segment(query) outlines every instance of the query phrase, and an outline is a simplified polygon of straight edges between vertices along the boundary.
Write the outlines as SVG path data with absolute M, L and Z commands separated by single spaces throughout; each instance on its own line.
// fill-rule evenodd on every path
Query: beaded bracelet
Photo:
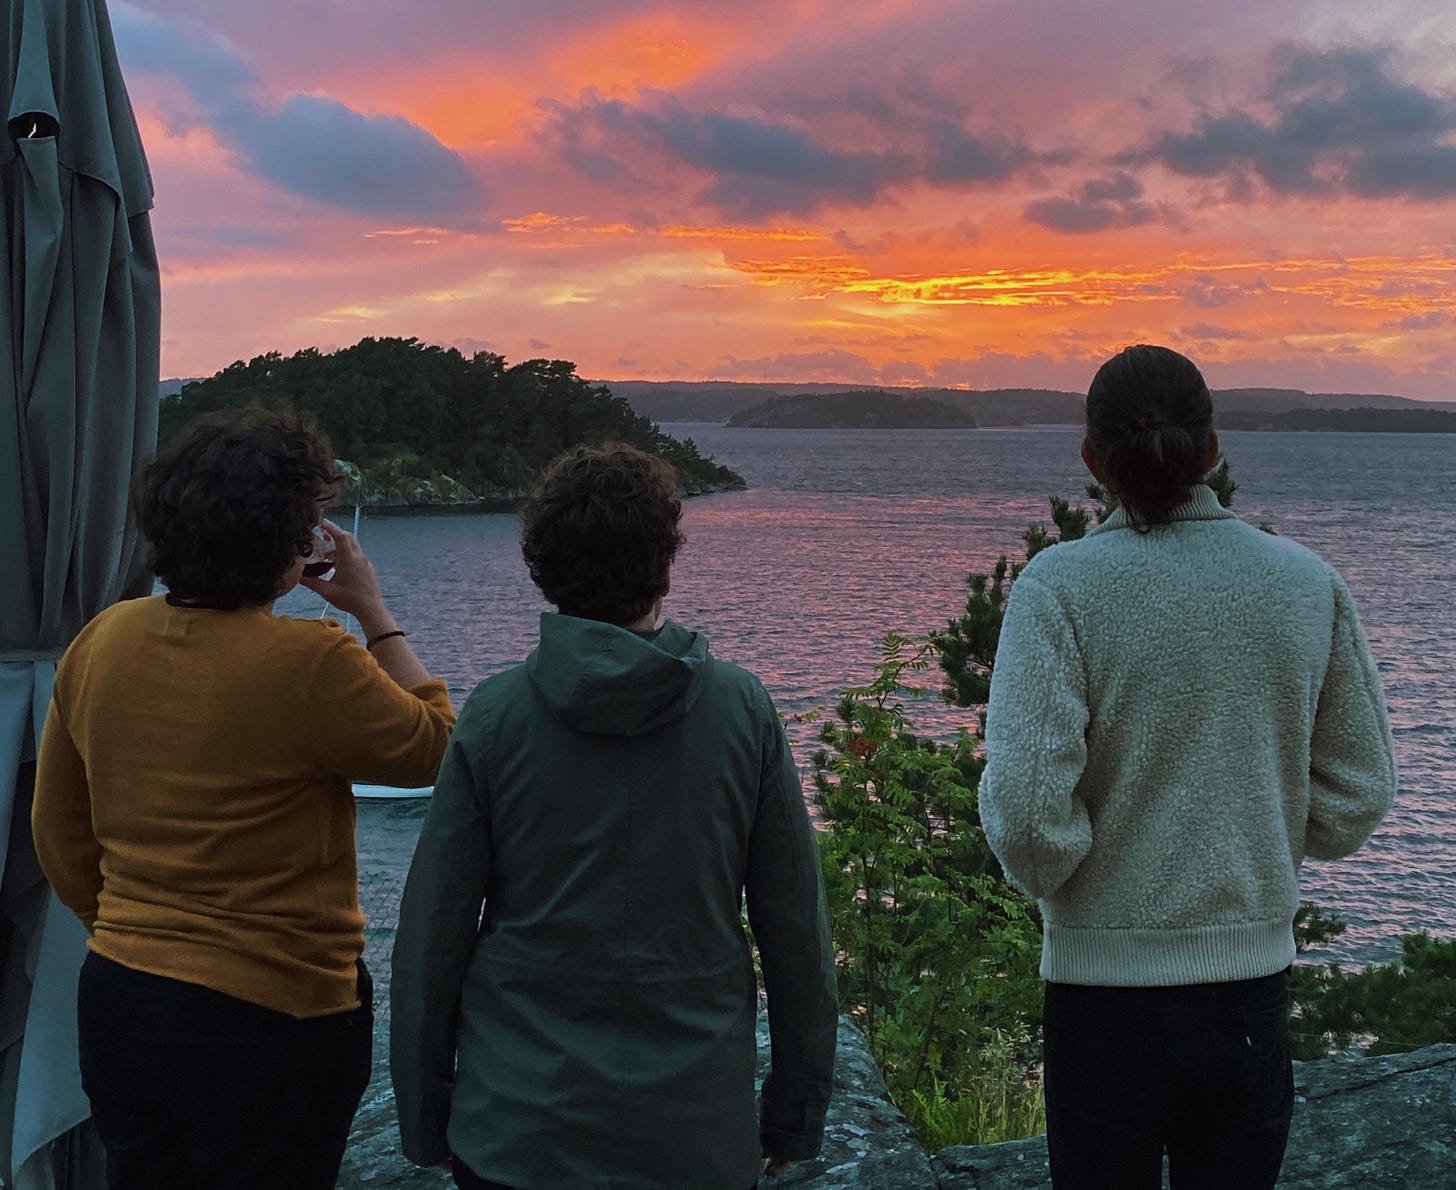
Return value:
M 366 646 L 367 650 L 372 651 L 376 645 L 385 640 L 395 637 L 404 637 L 408 634 L 402 630 L 396 629 L 382 633 L 367 641 Z

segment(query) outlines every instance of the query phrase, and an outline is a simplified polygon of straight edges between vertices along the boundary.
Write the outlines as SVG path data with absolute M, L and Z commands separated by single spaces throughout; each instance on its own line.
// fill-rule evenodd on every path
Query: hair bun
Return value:
M 1192 481 L 1187 478 L 1190 464 L 1196 461 L 1198 450 L 1193 437 L 1187 430 L 1164 419 L 1132 434 L 1132 441 L 1139 446 L 1148 469 L 1164 471 L 1168 482 L 1186 484 Z
M 1161 346 L 1139 345 L 1124 350 L 1102 365 L 1089 388 L 1086 408 L 1088 436 L 1099 458 L 1109 486 L 1121 499 L 1133 524 L 1140 527 L 1167 521 L 1173 508 L 1188 499 L 1189 489 L 1203 478 L 1212 419 L 1212 403 L 1202 375 L 1188 358 Z

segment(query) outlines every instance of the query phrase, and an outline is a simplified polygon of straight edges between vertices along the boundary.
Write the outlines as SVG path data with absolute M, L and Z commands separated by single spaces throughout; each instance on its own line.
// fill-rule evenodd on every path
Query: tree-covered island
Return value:
M 550 458 L 577 444 L 615 440 L 650 451 L 676 466 L 684 495 L 745 488 L 743 477 L 701 455 L 692 440 L 673 439 L 605 387 L 581 380 L 570 361 L 535 359 L 509 366 L 501 356 L 485 351 L 466 359 L 459 351 L 401 338 L 366 338 L 353 346 L 326 354 L 310 348 L 285 357 L 275 352 L 237 363 L 160 401 L 159 440 L 165 444 L 196 416 L 256 403 L 311 412 L 329 436 L 349 481 L 342 501 L 378 509 L 434 507 L 501 508 L 517 501 Z
M 1270 431 L 1328 431 L 1370 433 L 1456 433 L 1456 411 L 1440 408 L 1400 408 L 1356 407 L 1352 408 L 1307 408 L 1284 410 L 1232 410 L 1215 413 L 1215 423 L 1220 429 Z
M 759 428 L 859 429 L 920 429 L 975 428 L 977 421 L 971 413 L 934 399 L 922 396 L 906 396 L 880 390 L 861 390 L 839 393 L 814 393 L 777 396 L 733 413 L 726 422 L 729 427 Z

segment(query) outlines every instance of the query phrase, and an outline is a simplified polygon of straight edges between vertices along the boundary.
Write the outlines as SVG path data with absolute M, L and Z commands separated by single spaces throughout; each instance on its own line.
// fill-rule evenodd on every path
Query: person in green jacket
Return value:
M 837 1013 L 832 953 L 815 843 L 794 761 L 773 704 L 754 676 L 710 656 L 704 636 L 659 617 L 681 536 L 673 470 L 631 447 L 576 448 L 552 463 L 522 511 L 522 550 L 532 578 L 559 612 L 542 614 L 540 643 L 524 664 L 483 681 L 468 700 L 449 745 L 404 890 L 392 966 L 391 1065 L 405 1154 L 419 1165 L 449 1165 L 463 1190 L 612 1187 L 616 1190 L 742 1190 L 819 1151 L 833 1076 Z M 742 910 L 745 899 L 767 995 L 772 1065 L 755 1104 L 756 981 Z

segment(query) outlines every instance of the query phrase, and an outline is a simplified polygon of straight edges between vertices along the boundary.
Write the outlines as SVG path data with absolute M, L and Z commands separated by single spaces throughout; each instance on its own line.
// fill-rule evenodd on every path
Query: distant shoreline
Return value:
M 977 434 L 1026 430 L 1082 431 L 1083 425 L 1079 422 L 1048 422 L 1002 423 L 972 427 L 855 427 L 733 426 L 725 422 L 703 421 L 663 421 L 660 425 L 675 427 L 694 427 L 752 432 L 763 430 L 790 430 L 839 433 L 849 431 L 884 433 L 965 432 Z M 1220 432 L 1243 433 L 1313 433 L 1380 434 L 1439 436 L 1456 432 L 1456 425 L 1449 429 L 1425 429 L 1396 426 L 1374 427 L 1369 426 L 1295 425 L 1264 424 L 1253 426 L 1219 424 L 1219 415 L 1215 413 L 1215 426 Z
M 329 512 L 340 512 L 351 511 L 356 507 L 373 516 L 400 516 L 423 515 L 438 516 L 505 513 L 514 511 L 519 505 L 520 499 L 482 499 L 477 501 L 404 504 L 379 504 L 339 502 L 331 505 Z
M 968 411 L 925 396 L 908 397 L 876 390 L 859 390 L 832 394 L 779 395 L 732 413 L 725 424 L 731 427 L 779 429 L 910 429 L 931 430 L 976 428 L 978 419 Z
M 515 512 L 527 495 L 523 492 L 519 494 L 484 497 L 472 500 L 404 503 L 355 503 L 340 499 L 330 505 L 328 511 L 332 513 L 351 512 L 356 507 L 374 516 L 400 516 L 423 515 L 438 516 L 500 514 Z M 679 498 L 686 499 L 725 492 L 747 490 L 744 486 L 734 484 L 712 485 L 694 483 L 679 491 Z
M 1256 411 L 1232 409 L 1215 413 L 1215 424 L 1219 429 L 1282 432 L 1307 432 L 1316 431 L 1370 433 L 1414 433 L 1431 434 L 1456 433 L 1456 411 L 1436 409 L 1423 410 L 1357 407 L 1344 409 L 1303 409 L 1276 411 Z

